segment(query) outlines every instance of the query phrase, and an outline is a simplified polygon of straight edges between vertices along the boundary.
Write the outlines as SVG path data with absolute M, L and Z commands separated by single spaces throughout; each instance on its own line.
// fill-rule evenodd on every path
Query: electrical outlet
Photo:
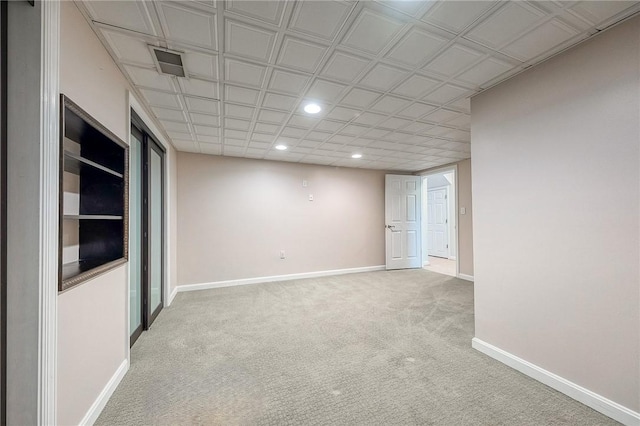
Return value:
M 308 181 L 307 180 L 303 180 L 302 182 L 302 186 L 305 187 L 309 186 L 308 185 Z
M 285 250 L 280 250 L 280 259 L 285 259 Z
M 313 201 L 314 199 L 313 195 L 311 194 L 309 194 L 309 198 L 308 196 L 309 201 Z

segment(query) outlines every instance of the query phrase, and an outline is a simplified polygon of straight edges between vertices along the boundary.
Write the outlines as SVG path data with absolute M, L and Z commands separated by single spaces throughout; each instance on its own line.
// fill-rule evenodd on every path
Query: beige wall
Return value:
M 473 169 L 476 337 L 635 411 L 640 411 L 640 310 L 639 239 L 640 73 L 640 18 L 635 18 L 592 39 L 472 99 L 472 147 Z
M 180 285 L 328 270 L 383 265 L 384 261 L 384 172 L 210 156 L 178 152 L 178 281 Z M 286 259 L 280 260 L 280 250 L 285 250 Z M 308 187 L 302 187 L 303 180 L 308 180 Z M 313 194 L 315 201 L 308 201 L 309 194 Z
M 58 424 L 70 425 L 79 423 L 123 361 L 127 358 L 128 327 L 126 323 L 127 295 L 127 266 L 123 266 L 59 295 L 58 300 Z M 60 91 L 67 96 L 126 142 L 129 133 L 127 83 L 106 51 L 72 2 L 61 2 L 61 18 Z
M 471 160 L 467 159 L 457 163 L 458 195 L 458 209 L 457 213 L 458 233 L 458 241 L 459 273 L 473 277 L 474 273 L 473 231 L 472 185 Z M 466 210 L 464 215 L 460 214 L 461 208 Z
M 169 179 L 169 186 L 168 190 L 169 206 L 168 224 L 169 228 L 168 251 L 169 270 L 168 283 L 168 297 L 174 292 L 177 286 L 178 275 L 177 270 L 177 234 L 177 152 L 173 147 L 169 147 L 167 154 L 167 167 Z M 165 305 L 167 304 L 168 300 L 165 300 Z

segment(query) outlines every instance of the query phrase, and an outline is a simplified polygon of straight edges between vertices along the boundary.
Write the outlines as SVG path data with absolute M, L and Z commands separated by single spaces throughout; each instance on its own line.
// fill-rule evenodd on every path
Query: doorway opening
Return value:
M 455 166 L 432 171 L 422 176 L 422 223 L 423 267 L 428 270 L 446 275 L 457 276 L 458 272 L 457 215 L 457 171 Z

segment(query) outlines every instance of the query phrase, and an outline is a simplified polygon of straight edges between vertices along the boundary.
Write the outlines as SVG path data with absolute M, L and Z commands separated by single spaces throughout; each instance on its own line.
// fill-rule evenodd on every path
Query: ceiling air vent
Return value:
M 151 47 L 154 54 L 154 58 L 159 72 L 165 74 L 181 77 L 186 77 L 185 71 L 183 66 L 182 55 L 180 52 L 171 51 L 166 49 L 162 49 L 155 47 Z

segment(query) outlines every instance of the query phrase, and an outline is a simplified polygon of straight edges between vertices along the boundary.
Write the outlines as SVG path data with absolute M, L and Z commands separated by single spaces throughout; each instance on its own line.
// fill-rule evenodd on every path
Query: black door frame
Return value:
M 165 216 L 164 212 L 165 190 L 164 180 L 165 174 L 165 152 L 150 134 L 145 134 L 145 138 L 143 146 L 144 169 L 143 186 L 143 260 L 143 299 L 145 306 L 143 318 L 144 330 L 148 329 L 154 321 L 164 306 L 164 275 L 165 267 L 164 263 L 165 254 L 164 245 L 165 239 L 164 232 Z M 161 282 L 160 301 L 159 307 L 153 312 L 149 302 L 151 290 L 150 273 L 150 268 L 152 263 L 150 245 L 150 238 L 151 234 L 150 223 L 151 210 L 150 212 L 149 194 L 151 179 L 150 157 L 152 149 L 160 156 L 161 164 L 161 184 L 162 208 L 160 213 L 163 232 L 161 236 L 161 255 L 162 259 L 160 267 Z
M 149 129 L 135 111 L 131 110 L 131 132 L 136 135 L 142 143 L 142 154 L 141 163 L 130 167 L 140 167 L 141 172 L 142 198 L 142 220 L 140 225 L 141 257 L 141 283 L 142 291 L 139 309 L 141 310 L 141 325 L 130 335 L 130 346 L 132 346 L 144 330 L 148 330 L 164 306 L 165 272 L 165 229 L 166 231 L 164 205 L 166 195 L 165 188 L 165 175 L 166 171 L 165 150 L 157 141 Z M 159 306 L 155 311 L 151 311 L 149 300 L 151 283 L 149 279 L 151 259 L 149 244 L 150 240 L 149 199 L 150 175 L 149 160 L 151 149 L 159 154 L 161 159 L 161 189 L 162 199 L 161 220 L 162 225 L 161 246 L 162 259 L 161 264 L 161 290 L 160 294 L 161 302 Z M 129 256 L 135 255 L 130 251 Z
M 6 365 L 7 345 L 7 271 L 6 267 L 7 251 L 6 235 L 7 231 L 7 107 L 7 24 L 8 2 L 4 0 L 0 2 L 0 425 L 6 425 L 6 379 L 7 369 Z

